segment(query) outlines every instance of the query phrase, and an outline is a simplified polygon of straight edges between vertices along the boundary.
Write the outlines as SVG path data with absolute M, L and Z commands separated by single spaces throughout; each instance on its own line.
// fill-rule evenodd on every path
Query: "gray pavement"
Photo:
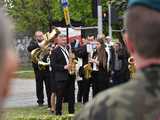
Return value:
M 35 84 L 35 80 L 31 80 L 27 79 L 29 80 L 22 79 L 24 80 L 18 79 L 14 79 L 16 80 L 12 80 L 11 86 L 10 93 L 9 97 L 7 98 L 5 103 L 5 107 L 20 107 L 29 106 L 33 106 L 37 105 L 36 100 Z
M 36 97 L 35 80 L 25 79 L 21 80 L 23 79 L 14 79 L 16 80 L 12 80 L 11 86 L 10 93 L 9 97 L 6 100 L 4 108 L 5 106 L 5 108 L 20 107 L 32 106 L 36 106 L 37 105 L 36 101 L 37 101 Z M 75 91 L 75 95 L 77 95 L 77 84 L 75 84 L 76 87 Z M 45 104 L 47 104 L 46 101 L 47 101 L 45 98 Z M 90 94 L 90 100 L 91 98 L 91 92 Z M 46 94 L 45 95 L 46 97 Z

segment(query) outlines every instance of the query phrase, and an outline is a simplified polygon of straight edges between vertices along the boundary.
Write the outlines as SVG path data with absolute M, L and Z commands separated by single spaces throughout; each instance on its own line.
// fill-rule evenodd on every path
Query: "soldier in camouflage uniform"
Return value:
M 127 31 L 124 35 L 125 41 L 126 39 L 126 44 L 132 56 L 135 58 L 136 62 L 137 71 L 136 76 L 136 80 L 132 80 L 127 83 L 100 93 L 98 96 L 89 103 L 88 102 L 82 111 L 75 116 L 75 120 L 160 120 L 160 52 L 159 54 L 160 48 L 160 0 L 129 0 L 128 5 L 128 10 L 126 18 L 126 23 Z

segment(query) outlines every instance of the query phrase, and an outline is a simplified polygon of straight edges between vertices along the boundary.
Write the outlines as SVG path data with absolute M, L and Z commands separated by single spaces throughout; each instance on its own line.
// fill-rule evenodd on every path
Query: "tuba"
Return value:
M 132 56 L 128 58 L 128 64 L 129 62 L 128 68 L 130 72 L 131 76 L 130 74 L 131 78 L 131 79 L 135 79 L 135 75 L 136 69 L 135 60 Z
M 40 69 L 42 69 L 49 65 L 49 62 L 44 62 L 43 59 L 45 55 L 49 54 L 50 49 L 49 48 L 49 43 L 53 41 L 55 37 L 56 38 L 60 33 L 60 32 L 57 28 L 53 28 L 55 29 L 52 29 L 51 33 L 47 32 L 47 33 L 43 35 L 44 40 L 40 43 L 40 46 L 42 47 L 38 48 L 37 48 L 31 51 L 31 56 L 32 62 L 39 65 Z

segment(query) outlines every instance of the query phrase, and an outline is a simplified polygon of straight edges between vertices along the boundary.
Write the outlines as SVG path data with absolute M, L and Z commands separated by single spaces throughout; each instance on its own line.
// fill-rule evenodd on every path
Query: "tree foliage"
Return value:
M 14 18 L 16 25 L 16 30 L 19 32 L 31 32 L 31 33 L 38 29 L 43 31 L 47 31 L 48 30 L 49 18 L 50 20 L 48 13 L 49 15 L 49 9 L 51 12 L 52 20 L 58 20 L 60 21 L 64 19 L 63 15 L 63 11 L 59 0 L 3 0 L 2 1 L 7 8 L 8 12 L 8 14 Z M 92 15 L 92 0 L 68 0 L 69 2 L 69 8 L 71 20 L 72 19 L 76 21 L 80 21 L 84 24 L 88 26 L 96 25 L 97 23 L 97 19 L 93 18 Z M 108 5 L 108 0 L 101 0 L 102 2 L 103 7 L 103 11 L 107 11 L 108 8 L 107 3 Z M 117 5 L 115 6 L 119 6 L 125 3 L 126 5 L 126 0 L 123 0 L 119 1 L 115 0 L 113 3 Z M 118 8 L 118 11 L 122 11 L 122 8 Z M 48 4 L 48 1 L 49 1 L 50 4 Z

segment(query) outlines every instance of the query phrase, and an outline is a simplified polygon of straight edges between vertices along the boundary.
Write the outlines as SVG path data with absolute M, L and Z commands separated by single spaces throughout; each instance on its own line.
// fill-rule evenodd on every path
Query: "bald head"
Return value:
M 35 39 L 39 42 L 43 41 L 44 39 L 43 34 L 44 33 L 40 31 L 36 31 L 35 34 Z

